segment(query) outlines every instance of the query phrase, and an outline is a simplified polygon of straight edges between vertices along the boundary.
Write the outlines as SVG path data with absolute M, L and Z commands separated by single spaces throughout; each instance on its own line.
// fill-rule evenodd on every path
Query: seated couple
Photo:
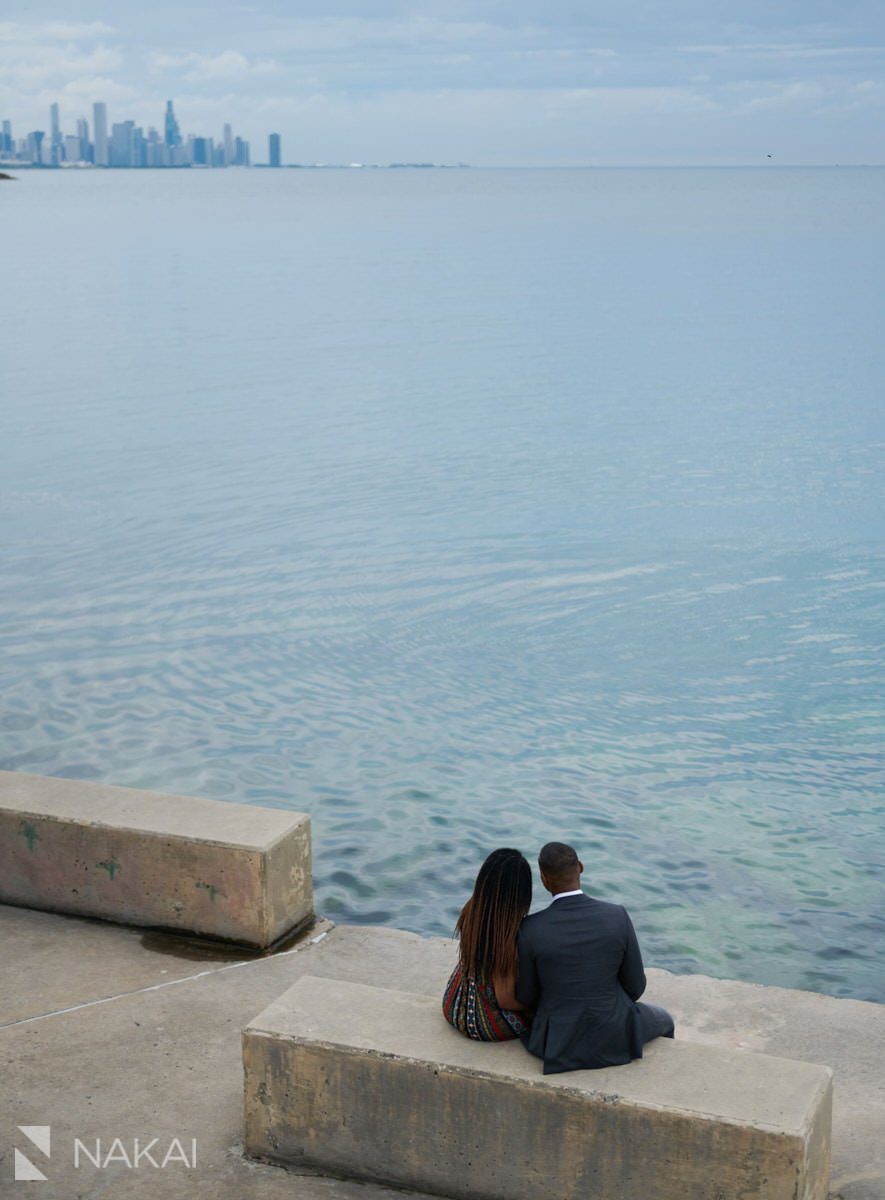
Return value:
M 618 1065 L 642 1057 L 644 1043 L 658 1036 L 674 1037 L 674 1021 L 664 1009 L 637 1001 L 647 986 L 641 954 L 630 917 L 623 907 L 584 895 L 579 881 L 584 868 L 573 847 L 553 841 L 542 848 L 538 859 L 542 884 L 554 899 L 546 909 L 528 916 L 533 891 L 530 865 L 518 850 L 505 848 L 492 851 L 481 867 L 471 896 L 458 917 L 459 961 L 444 992 L 443 1011 L 447 1020 L 464 1035 L 480 1041 L 501 1041 L 519 1037 L 530 1052 L 543 1060 L 543 1074 Z

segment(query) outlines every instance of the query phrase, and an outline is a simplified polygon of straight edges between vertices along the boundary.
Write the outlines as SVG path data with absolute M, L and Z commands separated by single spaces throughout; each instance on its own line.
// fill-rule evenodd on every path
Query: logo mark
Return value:
M 16 1148 L 14 1152 L 14 1177 L 16 1181 L 46 1181 L 47 1177 L 42 1172 L 26 1155 Z M 18 1126 L 19 1131 L 39 1150 L 48 1158 L 50 1157 L 50 1126 L 34 1126 Z

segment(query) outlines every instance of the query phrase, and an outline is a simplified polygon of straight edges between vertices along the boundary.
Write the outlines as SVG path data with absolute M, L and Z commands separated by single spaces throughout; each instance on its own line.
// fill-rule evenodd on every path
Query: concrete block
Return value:
M 0 772 L 0 902 L 203 935 L 264 948 L 312 915 L 310 818 L 302 813 L 14 772 Z
M 518 1042 L 490 1045 L 468 1041 L 444 1022 L 438 999 L 332 979 L 304 976 L 244 1029 L 246 1152 L 252 1156 L 467 1200 L 825 1200 L 828 1187 L 832 1073 L 825 1067 L 706 1045 L 659 1039 L 647 1046 L 645 1058 L 624 1067 L 547 1076 Z

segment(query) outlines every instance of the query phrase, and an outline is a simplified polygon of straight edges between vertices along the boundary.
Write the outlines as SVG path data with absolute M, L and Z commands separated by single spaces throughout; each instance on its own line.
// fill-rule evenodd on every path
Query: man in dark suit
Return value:
M 518 972 L 515 996 L 526 1009 L 535 1009 L 530 1029 L 521 1036 L 525 1047 L 544 1062 L 543 1074 L 618 1065 L 642 1057 L 644 1043 L 658 1036 L 674 1037 L 674 1022 L 663 1008 L 637 1002 L 647 986 L 642 959 L 632 922 L 625 908 L 584 895 L 579 883 L 584 868 L 573 847 L 554 841 L 544 846 L 539 855 L 541 882 L 554 898 L 546 909 L 525 918 L 518 936 Z

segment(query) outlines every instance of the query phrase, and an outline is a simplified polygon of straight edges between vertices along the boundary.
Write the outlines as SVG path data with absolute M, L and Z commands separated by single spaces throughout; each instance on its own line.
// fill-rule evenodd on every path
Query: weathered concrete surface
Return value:
M 312 909 L 310 818 L 306 814 L 15 772 L 0 772 L 0 902 L 60 912 L 69 912 L 132 924 L 193 932 L 257 947 L 265 947 L 309 917 Z
M 251 1162 L 242 1154 L 242 1092 L 241 1029 L 250 1017 L 301 974 L 300 960 L 321 949 L 330 924 L 320 921 L 292 950 L 225 961 L 223 948 L 97 921 L 0 906 L 0 943 L 17 951 L 0 972 L 0 1198 L 14 1200 L 179 1200 L 407 1200 L 402 1193 Z M 196 1168 L 172 1161 L 164 1168 L 153 1168 L 145 1159 L 137 1169 L 118 1161 L 98 1169 L 84 1157 L 75 1169 L 72 1143 L 75 1136 L 94 1151 L 96 1138 L 101 1138 L 105 1157 L 116 1137 L 132 1158 L 133 1139 L 158 1139 L 160 1161 L 176 1136 L 190 1156 L 191 1138 L 197 1141 Z M 17 1130 L 19 1125 L 50 1125 L 53 1155 L 46 1162 Z M 21 1150 L 47 1174 L 46 1182 L 13 1182 L 14 1147 Z M 32 997 L 32 966 L 37 966 L 42 988 Z
M 402 1193 L 290 1171 L 243 1158 L 242 1028 L 304 974 L 325 975 L 437 996 L 452 965 L 454 948 L 448 939 L 425 939 L 395 930 L 338 926 L 317 944 L 302 943 L 295 952 L 224 961 L 223 951 L 123 926 L 0 906 L 0 1022 L 17 1021 L 0 1030 L 0 1196 L 14 1200 L 151 1200 L 403 1200 Z M 733 1046 L 740 1043 L 781 1056 L 832 1065 L 836 1071 L 831 1182 L 832 1200 L 885 1200 L 885 1066 L 874 1048 L 885 1044 L 885 1006 L 691 976 L 679 977 L 651 970 L 648 999 L 666 1004 L 691 1039 Z M 72 1168 L 70 1137 L 147 1137 L 198 1138 L 198 1169 L 171 1164 L 166 1169 Z M 51 1124 L 54 1150 L 45 1183 L 10 1183 L 15 1129 L 20 1124 Z
M 825 1200 L 828 1181 L 832 1075 L 828 1068 L 708 1045 L 657 1039 L 642 1059 L 625 1067 L 543 1076 L 540 1064 L 517 1043 L 474 1045 L 440 1020 L 439 998 L 306 975 L 252 1021 L 243 1034 L 247 1154 L 469 1200 L 629 1200 L 640 1195 L 662 1200 L 718 1200 L 722 1196 L 760 1200 Z

